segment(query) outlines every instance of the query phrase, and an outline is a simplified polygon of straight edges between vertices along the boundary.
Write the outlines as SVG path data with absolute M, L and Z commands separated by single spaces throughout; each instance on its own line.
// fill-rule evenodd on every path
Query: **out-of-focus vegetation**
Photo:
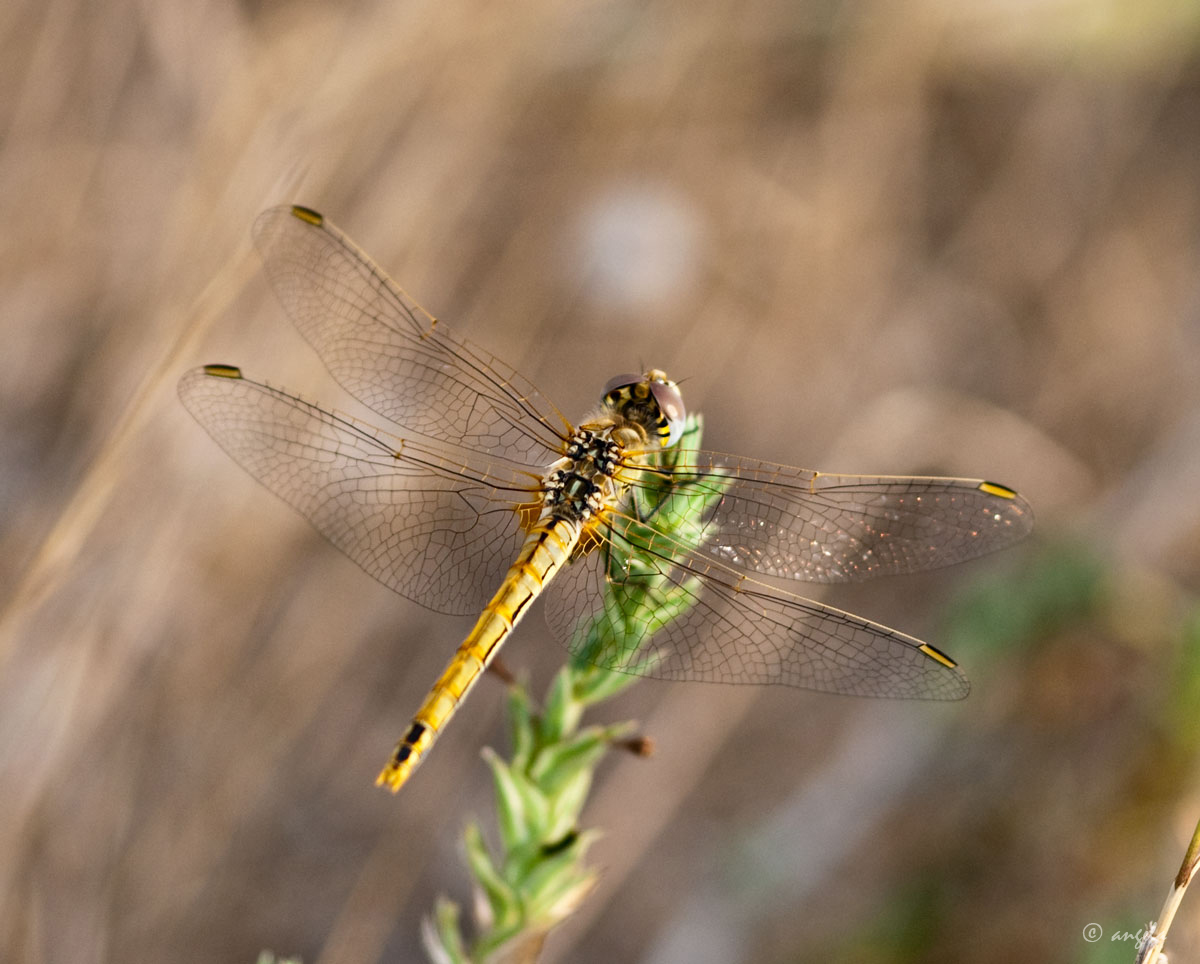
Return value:
M 1132 960 L 1132 934 L 1158 911 L 1200 811 L 1200 550 L 1200 13 L 1185 1 L 663 3 L 293 2 L 11 2 L 0 12 L 0 196 L 3 200 L 0 508 L 0 961 L 254 960 L 262 947 L 315 962 L 420 961 L 419 926 L 437 892 L 467 900 L 459 830 L 486 809 L 491 780 L 478 748 L 502 740 L 502 689 L 483 684 L 398 799 L 372 789 L 373 773 L 467 627 L 408 605 L 373 583 L 225 460 L 174 400 L 181 370 L 219 360 L 356 414 L 270 299 L 247 239 L 252 216 L 272 202 L 298 201 L 328 212 L 434 313 L 528 375 L 571 416 L 584 414 L 609 376 L 653 364 L 679 378 L 713 448 L 835 471 L 938 472 L 1010 483 L 1034 503 L 1040 528 L 1027 546 L 952 570 L 831 592 L 829 601 L 927 639 L 959 658 L 975 685 L 967 702 L 943 707 L 647 681 L 620 697 L 612 719 L 639 718 L 660 749 L 653 760 L 604 763 L 584 823 L 606 830 L 590 856 L 604 871 L 578 916 L 548 939 L 545 960 L 654 962 Z M 507 661 L 544 686 L 564 656 L 533 617 L 504 650 Z M 1167 948 L 1177 961 L 1200 949 L 1200 910 L 1185 900 Z

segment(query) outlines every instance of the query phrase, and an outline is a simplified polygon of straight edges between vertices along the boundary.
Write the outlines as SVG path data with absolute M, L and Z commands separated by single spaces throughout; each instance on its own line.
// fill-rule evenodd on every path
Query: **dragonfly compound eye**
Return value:
M 670 446 L 679 440 L 684 428 L 686 412 L 678 386 L 660 370 L 652 370 L 642 375 L 621 375 L 610 380 L 605 387 L 604 404 L 629 420 L 642 426 L 651 437 L 664 447 Z
M 602 400 L 609 403 L 613 397 L 619 397 L 623 394 L 628 394 L 624 390 L 631 392 L 633 387 L 644 380 L 644 375 L 635 373 L 616 375 L 606 383 L 602 393 Z
M 651 394 L 656 401 L 664 423 L 660 430 L 663 446 L 668 447 L 679 441 L 685 427 L 686 411 L 678 385 L 669 379 L 661 372 L 650 373 L 661 376 L 661 380 L 656 379 L 650 381 Z

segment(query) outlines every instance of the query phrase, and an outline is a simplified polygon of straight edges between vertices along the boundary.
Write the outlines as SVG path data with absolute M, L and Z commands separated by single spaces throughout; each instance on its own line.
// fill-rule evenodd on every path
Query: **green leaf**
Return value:
M 530 776 L 543 790 L 548 795 L 553 795 L 562 784 L 581 768 L 592 769 L 607 750 L 610 744 L 606 731 L 599 727 L 589 727 L 569 739 L 546 747 L 538 754 L 530 768 Z
M 590 665 L 574 673 L 574 698 L 585 707 L 611 699 L 639 681 L 639 677 L 629 674 Z
M 434 919 L 422 921 L 422 942 L 425 950 L 433 964 L 471 964 L 462 940 L 459 921 L 460 914 L 458 905 L 444 898 L 439 898 L 436 903 Z
M 527 766 L 536 746 L 535 726 L 531 704 L 526 687 L 522 685 L 510 686 L 508 699 L 507 714 L 511 751 L 511 765 L 513 769 L 522 770 Z
M 550 810 L 547 823 L 546 836 L 548 841 L 556 841 L 563 838 L 577 826 L 580 814 L 587 799 L 587 795 L 590 789 L 594 772 L 592 768 L 583 768 L 564 780 L 550 799 Z
M 539 839 L 545 828 L 549 812 L 549 805 L 542 790 L 522 772 L 511 767 L 488 747 L 483 752 L 485 759 L 492 768 L 498 807 L 499 825 L 504 846 L 510 849 L 531 838 Z
M 521 946 L 531 940 L 537 943 L 545 933 L 530 934 L 530 922 L 525 918 L 518 920 L 493 929 L 479 938 L 472 947 L 472 959 L 482 964 L 489 961 L 506 962 L 516 960 L 532 960 L 533 958 L 511 953 L 513 946 Z
M 501 926 L 521 917 L 521 898 L 496 869 L 477 824 L 471 821 L 464 830 L 464 846 L 472 876 L 487 900 L 490 909 L 493 924 Z
M 576 889 L 582 879 L 590 875 L 590 871 L 582 870 L 581 861 L 587 850 L 599 835 L 593 832 L 579 833 L 566 848 L 547 856 L 537 865 L 523 882 L 523 889 L 526 894 L 526 911 L 531 920 L 537 922 L 551 922 L 546 913 L 562 900 L 566 894 Z
M 573 733 L 578 726 L 583 708 L 572 698 L 573 684 L 573 672 L 568 664 L 560 669 L 553 679 L 542 716 L 541 733 L 543 742 L 551 743 Z

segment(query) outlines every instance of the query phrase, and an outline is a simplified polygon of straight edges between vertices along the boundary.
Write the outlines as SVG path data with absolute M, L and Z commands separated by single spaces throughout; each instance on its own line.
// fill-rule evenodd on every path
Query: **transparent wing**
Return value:
M 436 611 L 451 614 L 477 613 L 495 591 L 522 542 L 519 508 L 537 498 L 538 480 L 514 465 L 432 442 L 395 439 L 352 419 L 339 416 L 272 387 L 243 378 L 237 369 L 210 365 L 184 374 L 177 388 L 184 405 L 218 443 L 253 476 L 307 518 L 321 534 L 382 583 L 410 599 Z
M 425 311 L 328 220 L 304 208 L 283 206 L 264 211 L 255 222 L 253 233 L 275 293 L 304 337 L 310 342 L 336 380 L 361 402 L 412 432 L 531 465 L 546 465 L 548 449 L 557 456 L 561 438 L 571 430 L 568 421 L 535 387 L 514 370 L 466 340 L 455 336 Z
M 987 481 L 950 478 L 834 475 L 762 461 L 701 451 L 683 454 L 676 465 L 646 477 L 634 471 L 635 487 L 662 497 L 663 492 L 704 504 L 697 544 L 703 552 L 735 568 L 776 577 L 823 583 L 858 581 L 880 575 L 908 573 L 951 565 L 1003 548 L 1028 535 L 1034 522 L 1031 508 L 1021 496 L 1006 487 Z
M 786 685 L 857 696 L 959 700 L 969 693 L 969 682 L 948 658 L 912 637 L 824 605 L 774 589 L 627 516 L 612 515 L 597 534 L 600 546 L 559 573 L 545 590 L 547 618 L 553 631 L 582 659 L 613 670 L 661 679 Z

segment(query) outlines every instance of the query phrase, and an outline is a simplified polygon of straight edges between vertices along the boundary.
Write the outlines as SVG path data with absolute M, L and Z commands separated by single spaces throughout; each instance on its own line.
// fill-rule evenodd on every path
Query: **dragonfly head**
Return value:
M 683 432 L 686 412 L 678 385 L 659 370 L 651 370 L 643 374 L 629 374 L 616 376 L 606 384 L 602 399 L 605 408 L 622 417 L 641 426 L 650 438 L 658 441 L 662 447 L 671 446 L 679 440 Z

